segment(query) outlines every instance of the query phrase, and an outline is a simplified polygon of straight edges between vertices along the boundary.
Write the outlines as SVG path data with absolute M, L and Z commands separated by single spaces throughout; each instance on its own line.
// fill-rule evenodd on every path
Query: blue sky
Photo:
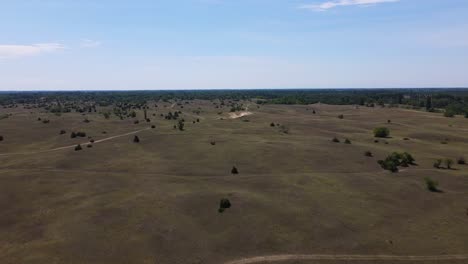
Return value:
M 468 87 L 468 0 L 211 0 L 181 0 L 177 1 L 133 0 L 0 0 L 0 90 L 161 89 L 270 88 L 346 88 L 401 87 Z

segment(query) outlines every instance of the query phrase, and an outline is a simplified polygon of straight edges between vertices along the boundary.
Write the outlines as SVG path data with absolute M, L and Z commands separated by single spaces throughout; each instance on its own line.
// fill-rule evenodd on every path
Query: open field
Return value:
M 0 143 L 0 264 L 87 263 L 93 264 L 144 263 L 222 263 L 243 264 L 255 262 L 230 262 L 257 256 L 280 255 L 370 255 L 403 256 L 399 263 L 468 263 L 468 165 L 454 165 L 454 169 L 434 169 L 433 164 L 436 159 L 468 157 L 468 119 L 462 117 L 446 118 L 440 114 L 396 108 L 315 105 L 249 105 L 248 111 L 232 115 L 228 108 L 216 109 L 210 101 L 194 100 L 186 104 L 156 102 L 151 103 L 147 113 L 152 122 L 145 122 L 142 111 L 137 111 L 137 118 L 121 120 L 114 116 L 107 119 L 97 113 L 66 113 L 59 116 L 36 109 L 0 109 L 0 114 L 13 113 L 11 117 L 0 120 L 0 134 L 5 138 Z M 383 170 L 377 162 L 395 151 L 406 151 L 412 154 L 418 164 L 393 173 Z M 321 259 L 305 258 L 278 259 L 278 264 L 341 263 L 395 263 L 384 259 Z M 174 129 L 175 121 L 166 119 L 160 115 L 180 110 L 185 121 L 185 131 Z M 372 130 L 381 126 L 389 127 L 392 137 L 374 142 Z M 428 192 L 424 180 L 427 176 L 438 181 L 441 192 Z M 404 256 L 441 256 L 462 255 L 460 259 L 404 259 Z M 221 198 L 228 198 L 233 206 L 222 213 L 217 212 Z M 86 138 L 69 138 L 72 131 L 86 131 Z M 94 139 L 93 148 L 87 148 L 88 136 Z M 230 174 L 233 165 L 239 170 L 239 174 Z M 371 151 L 374 157 L 365 157 L 364 151 Z M 84 150 L 75 151 L 74 147 L 80 143 Z M 38 117 L 50 120 L 47 124 L 39 121 Z M 139 144 L 132 142 L 136 134 L 140 140 Z M 353 144 L 343 144 L 346 137 Z M 342 142 L 331 142 L 335 136 Z M 67 134 L 58 134 L 63 129 Z

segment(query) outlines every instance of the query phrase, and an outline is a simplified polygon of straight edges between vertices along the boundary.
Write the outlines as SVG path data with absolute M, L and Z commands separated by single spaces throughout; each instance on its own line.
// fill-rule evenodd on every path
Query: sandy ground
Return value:
M 254 113 L 247 111 L 241 111 L 243 112 L 229 113 L 229 116 L 231 119 L 235 119 L 240 118 L 246 116 L 252 115 Z

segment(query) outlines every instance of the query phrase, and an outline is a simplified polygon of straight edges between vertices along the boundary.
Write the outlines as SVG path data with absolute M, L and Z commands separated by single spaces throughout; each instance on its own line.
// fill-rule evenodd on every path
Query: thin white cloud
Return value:
M 87 39 L 82 39 L 81 42 L 80 46 L 83 48 L 92 48 L 99 47 L 102 43 L 99 41 Z
M 309 4 L 300 6 L 299 8 L 304 9 L 308 9 L 316 11 L 325 11 L 336 7 L 347 6 L 362 6 L 373 5 L 382 3 L 386 3 L 397 2 L 401 0 L 338 0 L 336 1 L 329 1 L 318 4 Z
M 0 45 L 0 59 L 7 58 L 34 56 L 46 53 L 50 53 L 58 51 L 65 49 L 65 46 L 59 43 L 39 43 L 41 44 L 21 45 Z

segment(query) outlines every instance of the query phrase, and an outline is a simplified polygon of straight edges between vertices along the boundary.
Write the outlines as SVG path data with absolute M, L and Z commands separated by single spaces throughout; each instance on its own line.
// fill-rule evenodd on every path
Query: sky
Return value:
M 403 88 L 426 87 L 468 87 L 468 0 L 165 0 L 0 0 L 0 90 L 81 90 L 208 89 L 287 88 Z

